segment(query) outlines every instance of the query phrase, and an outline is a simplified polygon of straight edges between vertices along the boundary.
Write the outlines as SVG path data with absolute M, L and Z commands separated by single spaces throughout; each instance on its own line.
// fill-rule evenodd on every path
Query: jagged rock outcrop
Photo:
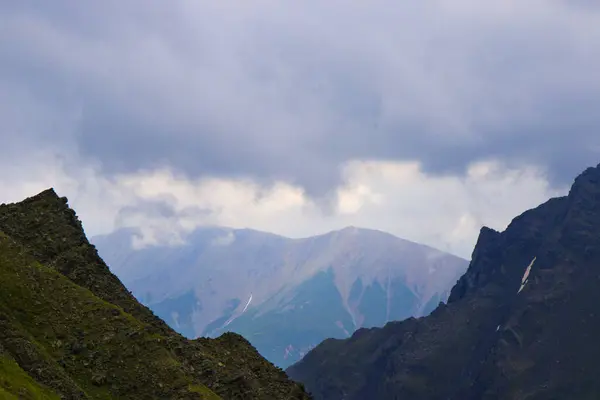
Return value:
M 600 346 L 595 342 L 600 334 L 600 237 L 600 167 L 586 169 L 575 181 L 567 197 L 552 199 L 514 219 L 505 231 L 500 233 L 487 228 L 482 229 L 468 270 L 453 289 L 447 305 L 441 305 L 428 317 L 390 323 L 381 329 L 358 330 L 349 340 L 327 340 L 309 353 L 302 361 L 287 370 L 291 377 L 305 384 L 317 399 L 541 399 L 600 399 Z
M 17 204 L 0 205 L 0 397 L 26 399 L 308 399 L 302 387 L 288 380 L 284 372 L 262 358 L 246 340 L 235 334 L 226 334 L 216 339 L 187 340 L 172 330 L 149 310 L 138 302 L 112 273 L 86 238 L 79 220 L 67 204 L 67 199 L 58 197 L 52 189 Z

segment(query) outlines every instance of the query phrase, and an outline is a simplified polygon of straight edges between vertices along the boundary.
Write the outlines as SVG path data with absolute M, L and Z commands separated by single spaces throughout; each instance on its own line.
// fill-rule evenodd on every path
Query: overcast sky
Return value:
M 141 227 L 147 243 L 176 242 L 182 234 L 204 224 L 248 227 L 299 237 L 352 225 L 380 229 L 468 257 L 482 224 L 501 230 L 517 214 L 565 191 L 577 173 L 600 160 L 600 8 L 595 1 L 554 0 L 502 1 L 459 0 L 283 1 L 279 0 L 221 1 L 104 0 L 100 2 L 0 0 L 0 202 L 16 201 L 51 186 L 68 197 L 82 219 L 89 235 L 106 233 L 123 226 Z

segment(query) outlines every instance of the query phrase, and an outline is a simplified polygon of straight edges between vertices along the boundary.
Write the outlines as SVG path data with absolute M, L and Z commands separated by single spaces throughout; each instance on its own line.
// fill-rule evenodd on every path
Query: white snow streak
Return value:
M 240 314 L 232 316 L 229 320 L 227 320 L 223 326 L 223 328 L 227 326 L 242 314 L 246 311 L 250 304 L 253 298 L 253 294 L 251 293 L 247 303 L 243 310 L 242 310 Z
M 518 291 L 519 294 L 521 291 L 525 286 L 528 280 L 529 275 L 532 267 L 537 257 L 534 257 L 530 264 L 529 265 L 526 269 L 524 274 L 522 278 L 522 282 L 519 290 Z
M 253 294 L 251 293 L 247 303 L 243 310 L 242 311 L 239 315 L 232 316 L 229 320 L 227 320 L 223 326 L 224 327 L 226 327 L 227 326 L 242 314 L 246 311 L 250 304 L 253 298 Z

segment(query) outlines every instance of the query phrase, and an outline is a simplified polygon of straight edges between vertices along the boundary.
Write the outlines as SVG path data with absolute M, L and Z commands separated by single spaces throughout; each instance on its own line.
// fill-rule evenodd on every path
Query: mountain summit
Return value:
M 317 399 L 485 399 L 600 399 L 600 348 L 597 344 L 600 328 L 600 167 L 587 169 L 574 182 L 568 196 L 553 199 L 515 218 L 503 233 L 483 227 L 475 248 L 469 268 L 453 289 L 447 305 L 441 305 L 428 317 L 389 323 L 381 329 L 360 329 L 348 340 L 327 340 L 312 351 L 300 362 L 288 369 L 289 376 L 304 383 Z
M 389 321 L 427 314 L 448 297 L 449 291 L 469 265 L 467 261 L 429 247 L 408 241 L 380 231 L 350 227 L 317 236 L 301 239 L 292 239 L 254 230 L 203 227 L 190 234 L 182 246 L 157 246 L 135 249 L 130 245 L 137 232 L 124 229 L 108 236 L 92 238 L 101 253 L 117 274 L 138 298 L 177 330 L 189 337 L 215 336 L 227 331 L 237 332 L 249 340 L 267 359 L 282 367 L 289 366 L 327 337 L 347 338 L 359 327 L 382 326 Z
M 239 335 L 228 333 L 216 339 L 188 340 L 176 333 L 148 309 L 139 303 L 111 272 L 86 238 L 79 220 L 67 204 L 67 199 L 58 197 L 52 189 L 19 203 L 0 205 L 0 399 L 76 400 L 100 399 L 308 399 L 302 387 L 288 380 L 284 373 L 262 358 L 252 346 Z

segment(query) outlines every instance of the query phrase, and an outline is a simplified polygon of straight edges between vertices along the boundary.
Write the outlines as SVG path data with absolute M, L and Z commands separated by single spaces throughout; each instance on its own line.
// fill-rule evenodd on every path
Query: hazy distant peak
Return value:
M 348 238 L 379 238 L 385 240 L 386 237 L 388 241 L 389 240 L 394 240 L 412 243 L 415 243 L 408 240 L 403 239 L 388 232 L 383 231 L 375 229 L 359 227 L 351 225 L 340 229 L 331 231 L 318 235 L 312 237 L 308 237 L 307 239 L 314 238 L 325 237 Z
M 449 290 L 466 268 L 467 260 L 373 229 L 348 226 L 321 235 L 298 239 L 294 239 L 256 230 L 219 227 L 202 227 L 187 236 L 187 246 L 174 248 L 158 247 L 137 251 L 127 246 L 125 236 L 115 234 L 95 240 L 99 250 L 132 291 L 170 323 L 187 336 L 214 335 L 229 329 L 245 335 L 277 365 L 289 365 L 321 340 L 330 337 L 346 337 L 360 326 L 383 326 L 389 320 L 426 314 L 448 296 Z M 289 331 L 289 326 L 296 326 L 295 331 Z

